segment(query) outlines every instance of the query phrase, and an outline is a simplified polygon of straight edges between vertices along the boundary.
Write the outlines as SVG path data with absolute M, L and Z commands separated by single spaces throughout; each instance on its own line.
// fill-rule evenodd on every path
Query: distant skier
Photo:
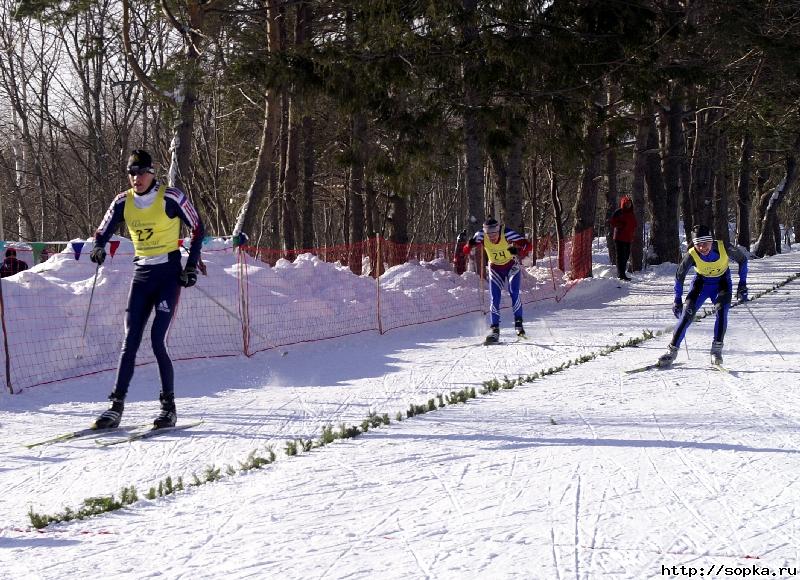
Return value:
M 620 207 L 613 214 L 609 222 L 613 229 L 613 239 L 615 244 L 616 254 L 616 262 L 619 279 L 629 281 L 632 279 L 626 275 L 627 266 L 631 252 L 631 245 L 633 241 L 637 224 L 637 220 L 633 208 L 633 203 L 630 196 L 626 195 L 620 199 Z
M 723 361 L 722 354 L 723 343 L 727 325 L 728 313 L 732 299 L 732 279 L 729 264 L 730 257 L 738 263 L 738 275 L 739 279 L 736 292 L 737 300 L 748 301 L 748 292 L 746 284 L 748 268 L 748 257 L 737 247 L 714 240 L 710 229 L 704 225 L 696 225 L 692 231 L 693 246 L 683 258 L 677 269 L 675 279 L 673 313 L 679 319 L 666 353 L 658 359 L 658 366 L 670 366 L 676 359 L 679 347 L 689 326 L 693 322 L 698 308 L 708 299 L 713 302 L 716 314 L 713 342 L 711 348 L 711 364 L 721 365 Z M 695 267 L 696 275 L 692 282 L 684 306 L 682 299 L 684 281 L 691 267 Z
M 179 189 L 159 184 L 155 177 L 150 154 L 143 150 L 134 150 L 130 156 L 127 169 L 131 188 L 120 193 L 113 200 L 95 235 L 95 244 L 90 254 L 91 261 L 101 265 L 106 257 L 105 246 L 119 223 L 124 220 L 128 227 L 134 247 L 134 260 L 135 266 L 126 308 L 125 333 L 114 389 L 109 396 L 112 405 L 98 417 L 94 424 L 95 429 L 110 428 L 119 426 L 129 385 L 133 375 L 137 352 L 150 314 L 155 310 L 151 331 L 152 349 L 157 361 L 161 383 L 160 403 L 161 411 L 154 421 L 154 428 L 172 427 L 176 424 L 177 415 L 174 398 L 174 375 L 172 363 L 166 347 L 166 336 L 177 306 L 181 287 L 192 287 L 196 282 L 204 227 L 189 198 Z M 181 221 L 191 230 L 191 242 L 185 267 L 181 267 L 179 240 Z
M 477 244 L 482 244 L 488 258 L 489 266 L 487 270 L 490 282 L 491 307 L 490 314 L 491 321 L 490 332 L 486 338 L 486 343 L 490 344 L 499 342 L 500 304 L 503 287 L 507 285 L 511 298 L 515 321 L 515 328 L 518 335 L 524 337 L 522 301 L 519 296 L 521 278 L 520 259 L 525 257 L 530 250 L 530 242 L 523 236 L 490 217 L 484 222 L 482 230 L 477 231 L 462 250 L 467 255 Z

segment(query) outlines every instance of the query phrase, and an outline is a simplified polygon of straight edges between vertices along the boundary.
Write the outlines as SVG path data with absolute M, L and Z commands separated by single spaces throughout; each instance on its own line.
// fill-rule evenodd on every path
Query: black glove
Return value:
M 465 229 L 458 234 L 456 242 L 458 244 L 463 244 L 466 240 L 467 234 L 467 230 Z
M 95 246 L 90 253 L 90 261 L 94 263 L 98 264 L 98 266 L 102 265 L 106 257 L 106 252 L 102 246 Z
M 736 298 L 742 302 L 746 302 L 749 300 L 748 295 L 748 289 L 745 283 L 740 283 L 737 288 L 736 294 Z
M 676 300 L 673 304 L 672 309 L 673 313 L 676 318 L 680 318 L 682 314 L 683 310 L 683 304 L 681 300 Z
M 519 251 L 517 247 L 513 246 L 510 246 L 508 252 L 512 255 L 517 255 Z
M 196 284 L 197 280 L 197 270 L 195 266 L 186 266 L 181 273 L 179 279 L 180 286 L 188 288 Z
M 470 238 L 468 242 L 469 247 L 471 248 L 477 245 L 477 243 L 474 238 Z

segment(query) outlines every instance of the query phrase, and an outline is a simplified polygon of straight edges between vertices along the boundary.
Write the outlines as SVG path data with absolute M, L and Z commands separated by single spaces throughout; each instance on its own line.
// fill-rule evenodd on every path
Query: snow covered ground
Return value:
M 602 264 L 560 302 L 538 302 L 525 308 L 529 341 L 492 347 L 479 346 L 487 326 L 481 315 L 467 315 L 446 321 L 283 348 L 251 357 L 176 363 L 179 422 L 203 418 L 202 426 L 149 440 L 102 448 L 86 439 L 27 450 L 22 444 L 86 426 L 105 405 L 113 372 L 0 396 L 0 576 L 11 579 L 108 577 L 113 578 L 533 578 L 537 579 L 596 578 L 738 577 L 757 571 L 781 578 L 800 576 L 800 395 L 798 391 L 800 280 L 732 310 L 724 354 L 729 374 L 711 370 L 707 363 L 714 316 L 693 324 L 675 369 L 626 374 L 621 371 L 654 361 L 669 341 L 666 335 L 529 383 L 397 423 L 394 415 L 439 394 L 481 384 L 484 380 L 530 374 L 674 323 L 670 309 L 674 266 L 662 265 L 620 286 Z M 32 529 L 26 512 L 53 514 L 132 484 L 142 493 L 167 476 L 187 478 L 211 465 L 223 468 L 223 480 L 86 520 Z M 319 437 L 323 425 L 358 424 L 372 411 L 391 415 L 392 425 L 288 459 L 283 453 L 286 440 Z M 157 411 L 158 374 L 154 365 L 137 368 L 123 421 L 126 425 L 150 421 Z M 750 295 L 769 289 L 800 270 L 800 252 L 750 262 Z M 224 466 L 240 464 L 253 450 L 264 456 L 270 444 L 279 455 L 275 464 L 240 475 L 224 475 Z M 510 312 L 503 311 L 503 335 L 511 340 Z

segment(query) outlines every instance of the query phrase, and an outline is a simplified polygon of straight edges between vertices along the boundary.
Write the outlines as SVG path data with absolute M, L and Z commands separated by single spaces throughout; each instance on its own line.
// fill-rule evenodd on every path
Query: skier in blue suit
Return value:
M 515 330 L 519 336 L 524 337 L 523 316 L 522 303 L 519 294 L 521 278 L 519 259 L 524 258 L 530 249 L 530 242 L 523 236 L 490 217 L 462 250 L 467 255 L 475 245 L 482 244 L 487 255 L 489 264 L 488 270 L 490 282 L 491 307 L 490 316 L 491 320 L 490 332 L 486 338 L 486 344 L 499 342 L 500 304 L 503 287 L 508 285 L 515 321 Z
M 693 246 L 683 258 L 677 269 L 675 279 L 673 313 L 678 320 L 668 350 L 658 359 L 658 365 L 663 367 L 670 366 L 676 359 L 679 347 L 699 307 L 708 299 L 714 304 L 716 316 L 711 352 L 711 363 L 719 365 L 723 363 L 722 351 L 732 297 L 732 278 L 729 266 L 730 258 L 738 263 L 738 279 L 736 298 L 742 301 L 748 301 L 747 279 L 748 259 L 744 252 L 737 247 L 713 239 L 712 231 L 706 226 L 697 224 L 692 231 Z M 684 304 L 682 300 L 684 281 L 691 267 L 696 269 L 696 276 L 692 282 Z

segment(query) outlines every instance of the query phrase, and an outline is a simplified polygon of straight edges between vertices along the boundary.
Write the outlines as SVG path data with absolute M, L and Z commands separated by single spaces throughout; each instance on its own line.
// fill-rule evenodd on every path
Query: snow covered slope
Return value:
M 87 425 L 102 408 L 114 377 L 111 373 L 0 396 L 0 570 L 5 578 L 83 578 L 100 574 L 112 578 L 650 578 L 681 577 L 680 567 L 718 571 L 788 567 L 800 573 L 796 513 L 800 500 L 800 404 L 798 391 L 800 280 L 732 310 L 724 354 L 729 375 L 708 367 L 713 316 L 692 325 L 675 368 L 628 375 L 621 371 L 653 361 L 667 345 L 666 335 L 530 383 L 397 423 L 394 414 L 437 395 L 492 379 L 530 374 L 674 323 L 670 308 L 674 267 L 665 265 L 623 285 L 602 276 L 582 282 L 560 303 L 542 302 L 526 307 L 527 342 L 490 347 L 479 346 L 487 324 L 477 314 L 380 334 L 370 333 L 271 351 L 252 357 L 176 364 L 179 423 L 204 418 L 200 427 L 148 440 L 101 449 L 89 439 L 27 450 L 23 444 Z M 272 444 L 280 458 L 270 466 L 87 520 L 32 530 L 26 511 L 48 514 L 133 484 L 142 492 L 167 476 L 188 478 L 210 466 L 237 465 L 255 450 L 261 453 Z M 359 437 L 291 458 L 283 456 L 285 440 L 318 437 L 323 425 L 358 424 L 371 411 L 390 414 L 394 423 Z M 153 365 L 137 369 L 123 421 L 126 425 L 150 421 L 157 411 L 158 378 Z M 750 291 L 752 296 L 800 271 L 800 252 L 751 262 Z M 504 310 L 502 335 L 512 337 L 510 314 Z

